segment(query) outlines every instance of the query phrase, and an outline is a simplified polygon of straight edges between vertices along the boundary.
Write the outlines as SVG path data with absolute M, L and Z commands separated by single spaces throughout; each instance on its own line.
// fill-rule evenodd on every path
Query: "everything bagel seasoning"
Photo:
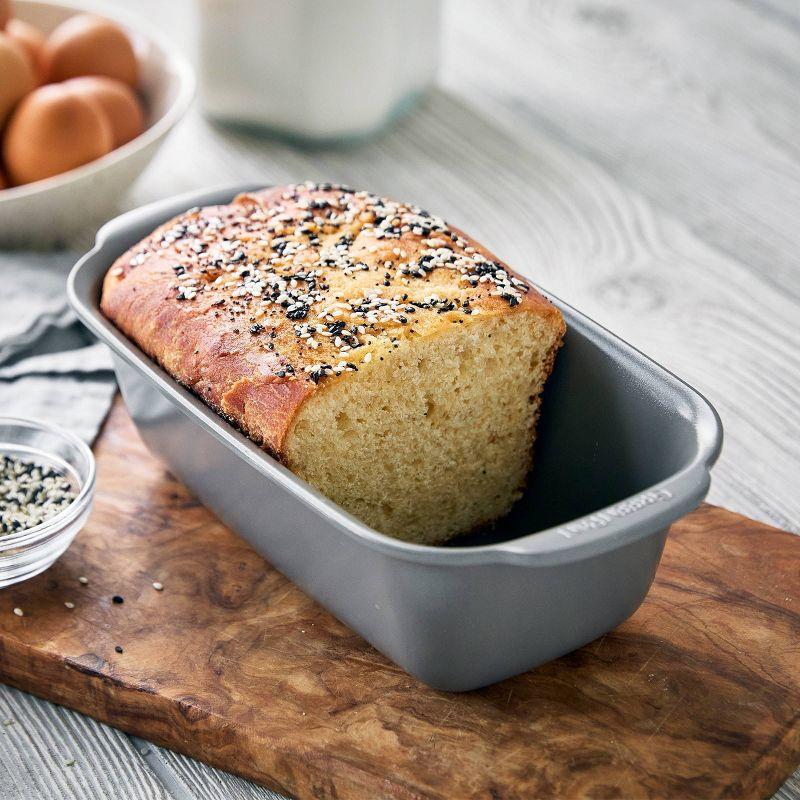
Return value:
M 341 185 L 309 182 L 288 186 L 274 202 L 266 205 L 254 194 L 217 213 L 203 213 L 193 208 L 153 234 L 127 262 L 113 267 L 109 274 L 120 281 L 152 257 L 168 259 L 169 294 L 184 305 L 190 318 L 213 308 L 213 319 L 227 319 L 233 337 L 246 329 L 253 338 L 246 346 L 274 354 L 268 371 L 274 378 L 289 381 L 308 380 L 316 384 L 331 376 L 357 371 L 371 356 L 370 348 L 387 336 L 397 349 L 399 339 L 418 334 L 418 326 L 435 314 L 457 324 L 484 311 L 489 299 L 498 297 L 512 308 L 520 304 L 530 287 L 488 254 L 480 251 L 442 219 L 413 204 L 401 203 Z M 294 323 L 284 328 L 284 318 Z
M 53 469 L 26 460 L 3 455 L 0 459 L 0 536 L 18 533 L 34 527 L 48 520 L 69 506 L 75 498 L 76 492 L 64 475 Z

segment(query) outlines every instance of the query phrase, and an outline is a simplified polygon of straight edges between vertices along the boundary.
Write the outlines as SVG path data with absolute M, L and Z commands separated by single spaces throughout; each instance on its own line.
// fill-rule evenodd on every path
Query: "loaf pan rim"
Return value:
M 67 283 L 68 302 L 84 324 L 120 358 L 155 385 L 162 395 L 261 473 L 287 490 L 345 533 L 391 556 L 433 565 L 506 563 L 543 566 L 587 558 L 663 529 L 701 503 L 710 485 L 710 470 L 722 447 L 722 425 L 716 410 L 701 393 L 625 341 L 551 293 L 533 284 L 542 294 L 556 304 L 567 317 L 568 326 L 590 332 L 622 356 L 634 360 L 650 374 L 679 393 L 686 404 L 683 415 L 696 432 L 697 450 L 690 462 L 664 480 L 622 500 L 556 526 L 497 543 L 456 548 L 415 544 L 396 539 L 367 526 L 286 468 L 230 424 L 158 366 L 99 312 L 99 299 L 81 285 L 89 271 L 97 281 L 117 258 L 128 248 L 131 229 L 142 224 L 151 224 L 151 229 L 190 207 L 227 203 L 237 194 L 267 187 L 268 182 L 230 184 L 185 193 L 136 208 L 109 221 L 98 231 L 94 247 L 80 258 L 70 272 Z

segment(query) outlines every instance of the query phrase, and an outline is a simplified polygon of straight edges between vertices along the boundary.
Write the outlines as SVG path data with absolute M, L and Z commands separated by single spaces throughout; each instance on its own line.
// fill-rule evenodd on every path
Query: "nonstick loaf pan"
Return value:
M 719 453 L 722 435 L 718 414 L 700 394 L 609 332 L 553 296 L 568 325 L 566 339 L 545 392 L 531 483 L 515 510 L 491 530 L 437 548 L 398 541 L 366 526 L 286 469 L 164 372 L 99 313 L 101 279 L 116 258 L 163 222 L 192 206 L 228 203 L 236 194 L 262 186 L 238 185 L 193 193 L 139 208 L 108 223 L 99 231 L 95 247 L 74 266 L 68 281 L 69 302 L 86 325 L 111 349 L 122 394 L 144 441 L 202 501 L 276 567 L 394 662 L 435 688 L 453 691 L 472 690 L 524 671 L 579 647 L 617 626 L 637 609 L 652 583 L 670 524 L 699 504 L 709 487 L 709 470 Z

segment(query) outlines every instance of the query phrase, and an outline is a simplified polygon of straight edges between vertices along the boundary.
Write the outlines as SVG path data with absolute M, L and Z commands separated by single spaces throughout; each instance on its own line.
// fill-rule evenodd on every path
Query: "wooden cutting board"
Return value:
M 27 583 L 0 591 L 0 680 L 293 796 L 313 798 L 397 798 L 744 797 L 769 796 L 800 762 L 800 538 L 706 505 L 674 526 L 653 589 L 641 609 L 616 631 L 553 663 L 481 691 L 458 695 L 432 691 L 393 665 L 296 588 L 204 509 L 146 452 L 122 406 L 117 403 L 96 448 L 99 470 L 96 511 L 69 551 L 51 569 Z

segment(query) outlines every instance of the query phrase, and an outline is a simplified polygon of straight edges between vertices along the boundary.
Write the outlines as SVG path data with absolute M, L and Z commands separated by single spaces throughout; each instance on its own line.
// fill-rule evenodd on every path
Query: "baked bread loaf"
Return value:
M 530 467 L 540 395 L 566 328 L 560 313 L 548 300 L 472 239 L 422 209 L 337 185 L 308 183 L 241 195 L 227 206 L 192 209 L 164 225 L 117 260 L 104 278 L 101 311 L 164 369 L 321 492 L 379 531 L 413 542 L 435 545 L 502 517 L 520 496 Z

